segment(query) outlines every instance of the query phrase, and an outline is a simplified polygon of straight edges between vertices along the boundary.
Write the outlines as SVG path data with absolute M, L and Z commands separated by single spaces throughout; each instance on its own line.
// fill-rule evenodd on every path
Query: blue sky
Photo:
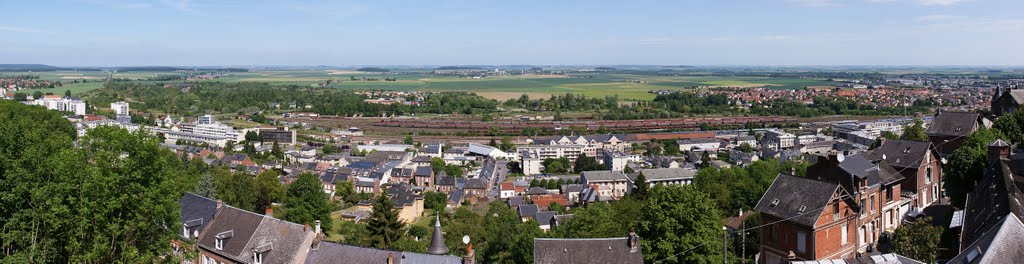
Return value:
M 38 63 L 65 66 L 201 65 L 400 65 L 513 64 L 797 65 L 1024 65 L 1024 0 L 744 0 L 616 1 L 450 1 L 191 1 L 183 0 L 143 1 L 113 0 L 33 1 L 0 0 L 0 63 Z

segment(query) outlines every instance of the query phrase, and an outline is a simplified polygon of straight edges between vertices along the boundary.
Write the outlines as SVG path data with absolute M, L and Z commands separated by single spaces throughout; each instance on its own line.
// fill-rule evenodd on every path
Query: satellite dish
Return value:
M 943 164 L 947 164 L 948 160 L 945 158 L 941 158 L 941 163 Z
M 462 241 L 464 244 L 468 244 L 470 241 L 470 237 L 468 235 L 464 235 L 466 236 L 463 236 Z
M 882 160 L 886 160 L 887 158 L 885 154 L 882 154 L 881 158 Z
M 845 159 L 845 155 L 842 153 L 838 153 L 837 158 L 838 162 L 843 162 Z

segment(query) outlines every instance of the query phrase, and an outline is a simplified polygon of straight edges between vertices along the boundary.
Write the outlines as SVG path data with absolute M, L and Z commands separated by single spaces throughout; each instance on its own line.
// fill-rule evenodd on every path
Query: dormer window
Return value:
M 911 148 L 910 147 L 906 147 L 904 151 L 904 154 L 909 154 L 911 150 Z
M 258 246 L 253 249 L 253 263 L 256 264 L 262 264 L 263 262 L 264 253 L 268 252 L 269 251 L 273 249 L 272 243 L 268 243 Z
M 780 202 L 779 199 L 775 198 L 777 199 L 775 199 L 771 202 L 771 206 L 777 206 L 779 203 Z
M 801 205 L 801 206 L 798 210 L 798 212 L 803 213 L 806 209 L 806 205 Z
M 955 130 L 955 132 L 960 132 L 961 131 L 961 127 L 956 127 Z
M 229 230 L 222 232 L 218 233 L 215 237 L 215 248 L 218 250 L 223 250 L 223 245 L 226 239 L 232 238 L 233 234 L 233 230 Z

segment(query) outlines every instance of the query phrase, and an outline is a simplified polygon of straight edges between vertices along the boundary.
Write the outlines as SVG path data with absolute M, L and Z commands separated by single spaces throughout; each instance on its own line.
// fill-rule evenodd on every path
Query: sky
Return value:
M 166 0 L 156 1 L 104 0 L 32 1 L 0 0 L 0 63 L 34 63 L 61 66 L 125 66 L 166 65 L 170 66 L 315 65 L 502 65 L 521 64 L 544 65 L 870 65 L 1024 65 L 1024 0 L 787 0 L 569 1 L 467 1 L 449 0 L 419 1 L 276 1 L 245 0 L 213 1 Z

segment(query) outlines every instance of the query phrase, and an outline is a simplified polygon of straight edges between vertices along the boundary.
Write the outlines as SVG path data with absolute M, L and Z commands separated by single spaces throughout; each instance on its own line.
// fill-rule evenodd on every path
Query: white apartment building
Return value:
M 43 106 L 51 110 L 71 112 L 77 115 L 86 115 L 86 104 L 78 98 L 70 97 L 63 97 L 56 95 L 47 95 L 42 98 L 36 99 L 32 104 Z
M 125 116 L 129 115 L 129 103 L 121 101 L 117 102 L 111 103 L 111 109 L 116 113 L 114 114 L 118 116 L 125 115 Z
M 791 148 L 795 146 L 796 140 L 796 136 L 790 133 L 784 131 L 780 129 L 770 129 L 765 131 L 763 139 L 765 148 L 773 150 L 777 150 Z

